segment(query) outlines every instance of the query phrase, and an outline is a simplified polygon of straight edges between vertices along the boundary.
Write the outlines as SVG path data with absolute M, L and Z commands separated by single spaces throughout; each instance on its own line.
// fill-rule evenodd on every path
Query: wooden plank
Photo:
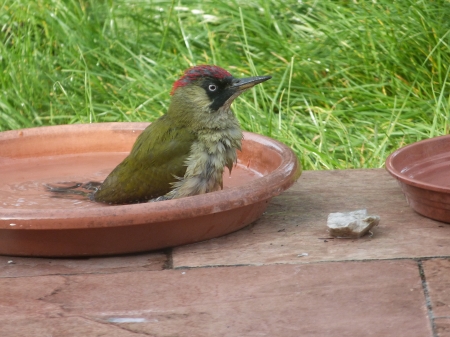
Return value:
M 289 263 L 308 263 L 312 262 L 410 258 L 450 256 L 450 226 L 418 215 L 408 206 L 401 190 L 396 181 L 383 169 L 359 170 L 311 171 L 306 171 L 292 188 L 272 200 L 266 213 L 255 223 L 239 231 L 226 236 L 196 244 L 175 248 L 173 252 L 173 267 L 219 266 L 224 265 L 255 265 Z M 374 228 L 372 237 L 366 236 L 359 239 L 327 239 L 326 221 L 329 213 L 357 210 L 367 208 L 369 214 L 379 215 L 381 219 L 378 227 Z
M 200 268 L 187 270 L 143 271 L 110 274 L 8 278 L 0 278 L 0 336 L 136 336 L 177 336 L 181 337 L 240 336 L 281 336 L 285 337 L 314 336 L 432 337 L 426 312 L 426 305 L 416 261 L 374 261 L 370 262 L 344 262 L 303 265 L 281 265 L 210 268 Z
M 121 256 L 86 258 L 73 259 L 71 258 L 63 259 L 35 258 L 0 256 L 0 278 L 23 277 L 49 275 L 64 275 L 87 274 L 105 274 L 135 271 L 154 271 L 163 269 L 167 261 L 167 255 L 161 252 L 152 252 L 154 253 L 137 254 Z

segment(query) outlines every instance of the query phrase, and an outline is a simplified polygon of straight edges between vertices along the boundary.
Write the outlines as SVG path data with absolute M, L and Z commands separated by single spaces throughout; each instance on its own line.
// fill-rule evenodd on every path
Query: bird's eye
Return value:
M 211 84 L 208 86 L 208 90 L 212 92 L 213 92 L 217 90 L 217 86 L 213 84 Z

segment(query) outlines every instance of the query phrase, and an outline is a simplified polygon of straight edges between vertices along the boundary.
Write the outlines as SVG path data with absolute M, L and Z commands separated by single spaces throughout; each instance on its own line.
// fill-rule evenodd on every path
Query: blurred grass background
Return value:
M 298 155 L 305 169 L 381 168 L 388 154 L 405 144 L 448 133 L 450 113 L 450 0 L 349 0 L 345 1 L 289 0 L 174 1 L 170 0 L 3 0 L 0 6 L 0 131 L 20 128 L 59 124 L 122 121 L 151 121 L 165 113 L 169 103 L 171 85 L 186 68 L 198 64 L 216 64 L 228 70 L 235 76 L 272 75 L 273 79 L 236 99 L 233 108 L 245 130 L 267 135 L 288 144 Z

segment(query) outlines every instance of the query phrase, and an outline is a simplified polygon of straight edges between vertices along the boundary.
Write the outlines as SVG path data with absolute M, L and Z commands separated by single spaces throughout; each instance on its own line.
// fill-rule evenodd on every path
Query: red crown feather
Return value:
M 181 78 L 174 82 L 172 89 L 170 94 L 173 95 L 176 89 L 180 87 L 184 86 L 199 78 L 206 77 L 211 77 L 220 79 L 233 76 L 227 71 L 217 66 L 211 65 L 201 65 L 188 68 L 181 77 Z

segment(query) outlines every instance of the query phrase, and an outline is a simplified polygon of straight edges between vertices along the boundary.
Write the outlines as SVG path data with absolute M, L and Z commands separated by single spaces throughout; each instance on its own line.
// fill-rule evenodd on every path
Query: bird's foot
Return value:
M 156 198 L 150 200 L 147 202 L 156 202 L 160 201 L 171 200 L 171 198 L 166 196 L 167 195 L 163 195 L 161 196 L 160 196 Z

